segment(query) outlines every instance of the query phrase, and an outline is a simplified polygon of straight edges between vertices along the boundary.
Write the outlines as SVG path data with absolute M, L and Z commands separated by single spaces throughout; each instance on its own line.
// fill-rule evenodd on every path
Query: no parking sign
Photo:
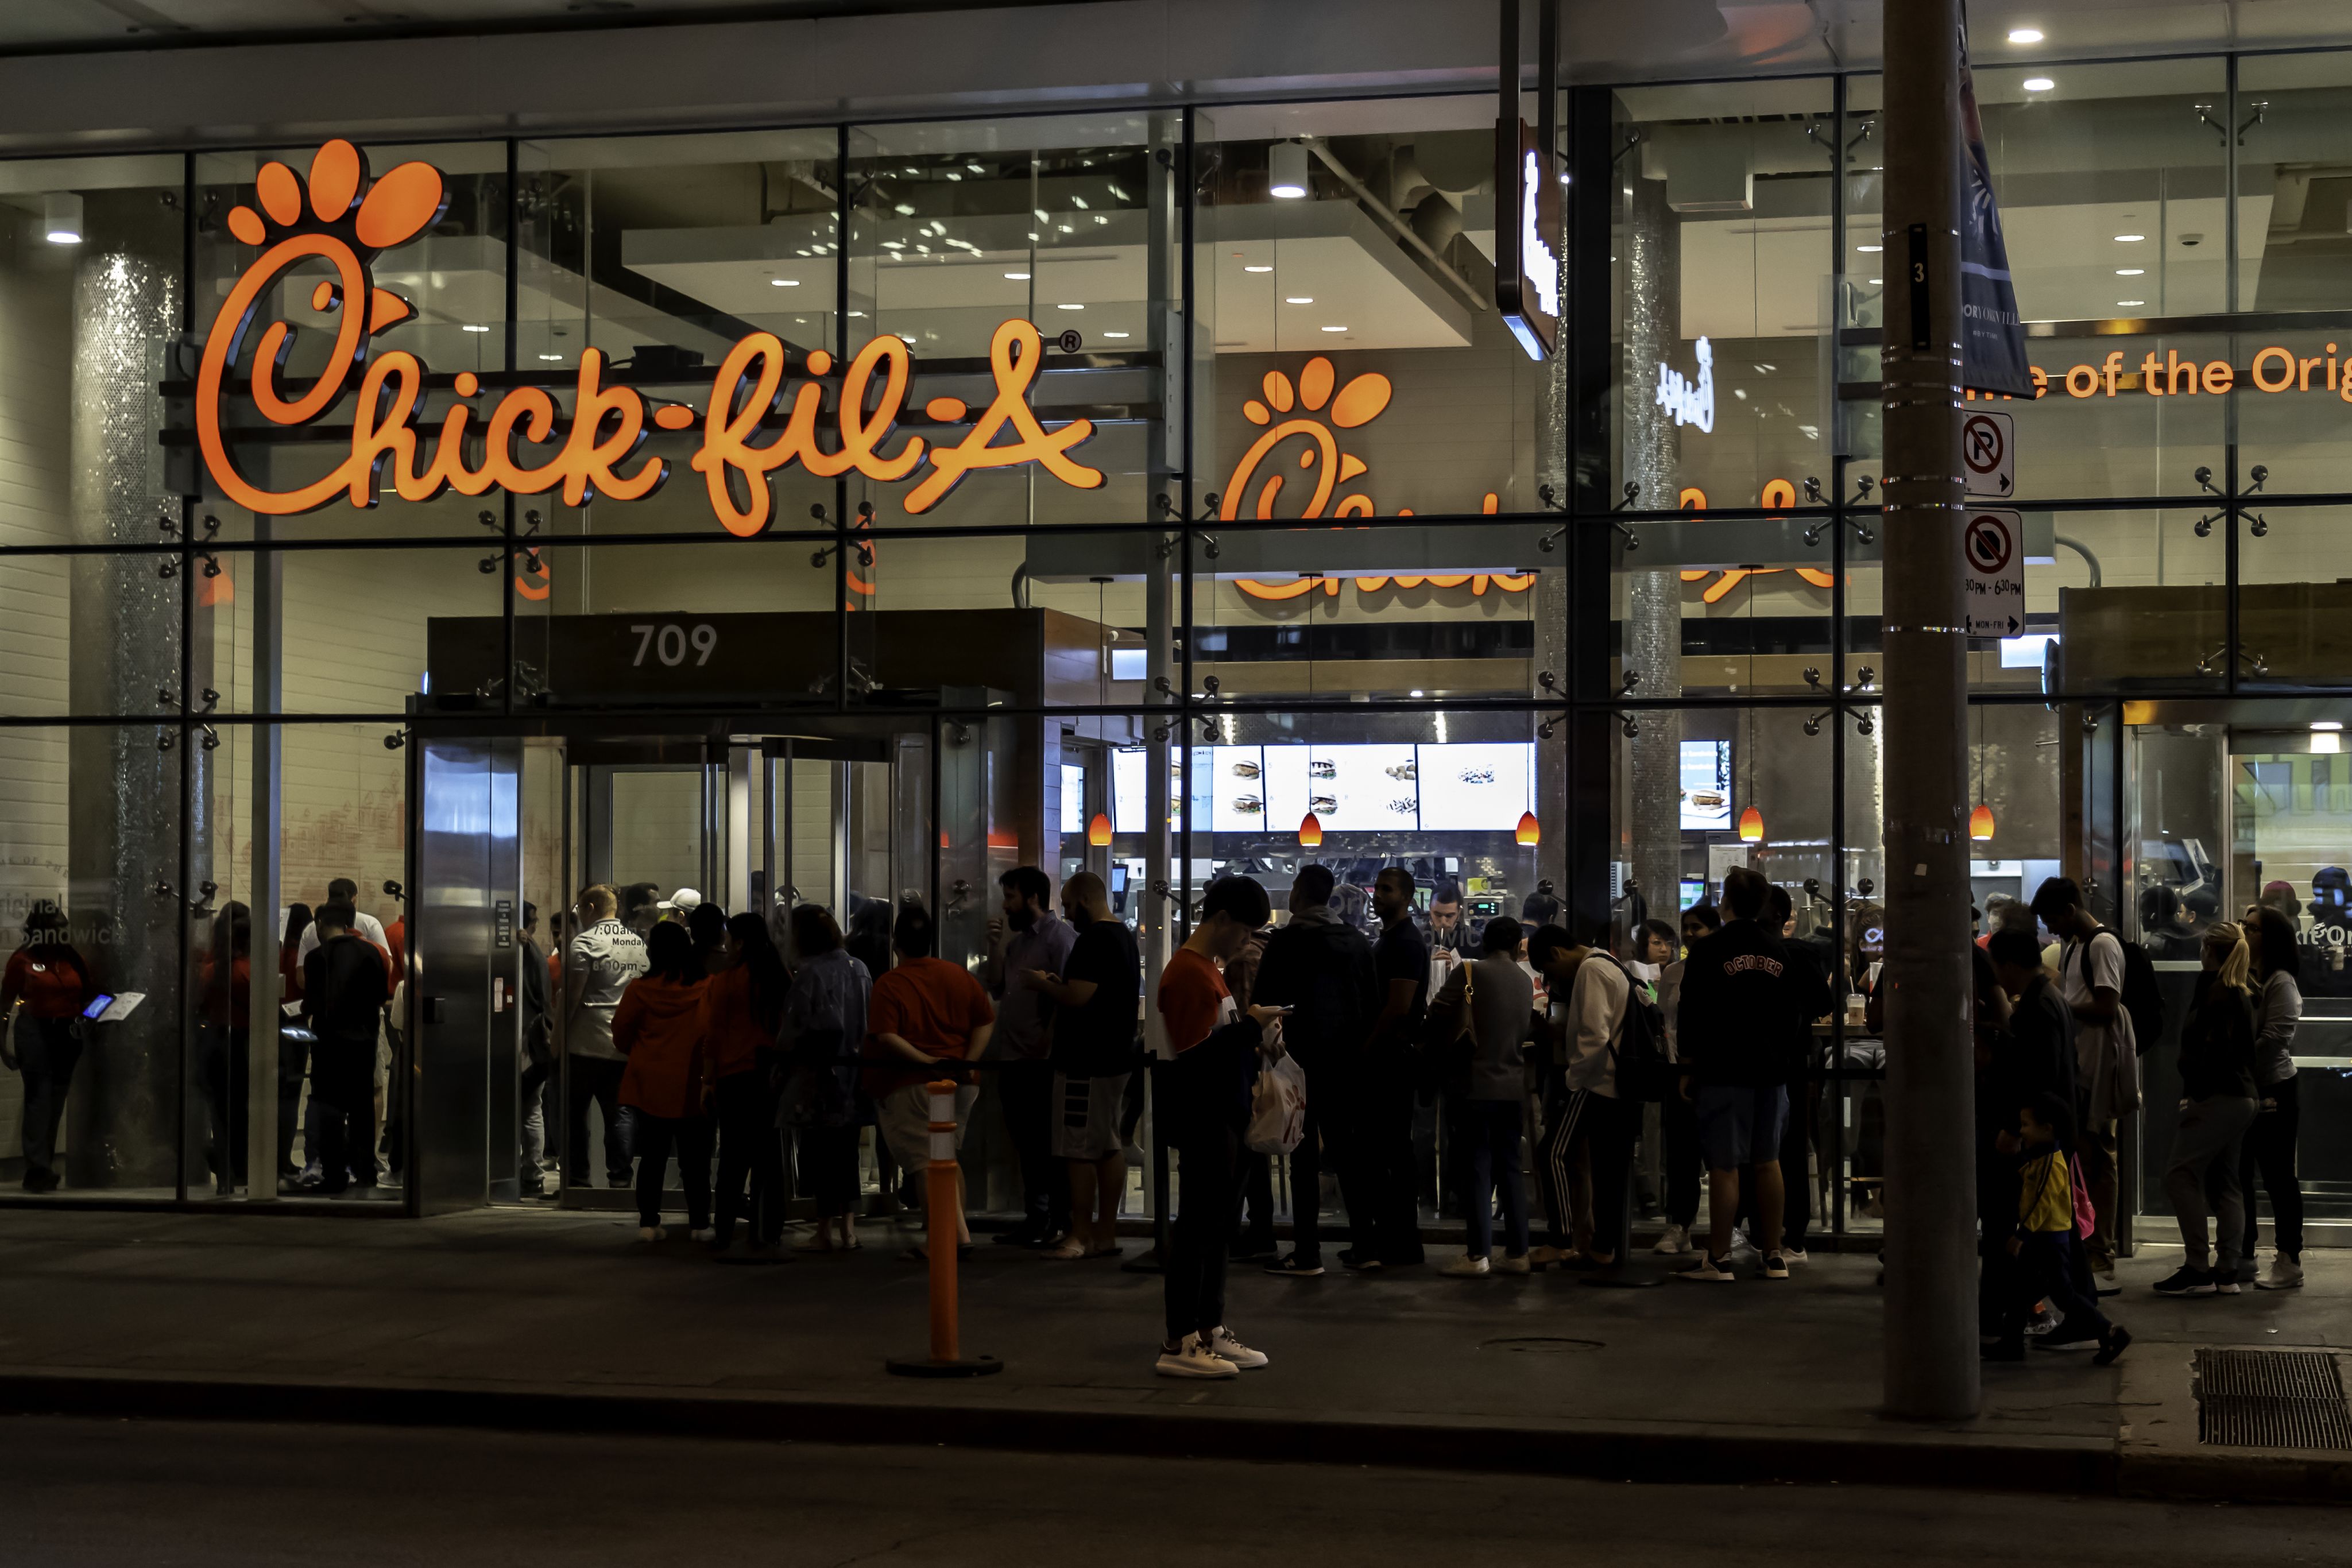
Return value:
M 1964 588 L 1969 635 L 1993 637 L 2016 636 L 2024 620 L 2024 567 L 2021 518 L 2016 511 L 1971 508 L 1966 515 L 1963 533 Z

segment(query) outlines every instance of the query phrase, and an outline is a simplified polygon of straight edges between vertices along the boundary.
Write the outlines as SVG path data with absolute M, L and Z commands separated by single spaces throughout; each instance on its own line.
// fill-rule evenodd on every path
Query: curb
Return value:
M 1868 1437 L 1789 1432 L 1613 1430 L 1565 1426 L 1152 1410 L 1057 1411 L 928 1402 L 866 1403 L 772 1396 L 683 1395 L 418 1385 L 306 1384 L 133 1375 L 0 1374 L 0 1414 L 186 1420 L 476 1427 L 528 1432 L 598 1432 L 880 1446 L 957 1447 L 1146 1457 L 1231 1458 L 1549 1475 L 1646 1483 L 1784 1481 L 2116 1495 L 2125 1479 L 2115 1444 L 2104 1441 L 1968 1442 L 1892 1431 Z M 2273 1477 L 2262 1495 L 2344 1498 L 2335 1472 Z

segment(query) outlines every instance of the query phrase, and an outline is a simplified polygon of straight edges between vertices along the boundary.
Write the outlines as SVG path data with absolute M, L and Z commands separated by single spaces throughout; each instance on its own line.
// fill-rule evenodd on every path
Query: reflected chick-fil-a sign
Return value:
M 446 207 L 446 187 L 436 168 L 412 161 L 372 181 L 359 149 L 339 139 L 319 148 L 306 179 L 275 161 L 257 171 L 254 208 L 237 205 L 226 219 L 231 235 L 261 253 L 239 276 L 205 341 L 197 384 L 197 435 L 203 464 L 225 499 L 259 514 L 290 516 L 341 501 L 373 507 L 386 485 L 403 500 L 427 501 L 446 493 L 560 494 L 564 504 L 644 498 L 669 478 L 668 460 L 640 452 L 651 427 L 676 433 L 703 427 L 690 466 L 703 476 L 714 515 L 730 535 L 754 537 L 773 522 L 768 476 L 795 463 L 821 478 L 856 473 L 880 483 L 916 480 L 901 503 L 908 515 L 929 511 L 972 471 L 1033 463 L 1075 488 L 1099 488 L 1105 476 L 1069 455 L 1094 430 L 1084 417 L 1045 430 L 1028 399 L 1044 355 L 1039 331 L 1026 319 L 1005 320 L 993 332 L 989 356 L 994 394 L 957 444 L 894 438 L 912 375 L 912 355 L 902 338 L 877 336 L 848 362 L 830 421 L 818 379 L 834 373 L 834 356 L 819 349 L 802 357 L 804 379 L 782 406 L 791 351 L 774 333 L 754 332 L 737 341 L 716 371 L 704 412 L 604 383 L 605 355 L 592 347 L 580 355 L 568 416 L 543 386 L 516 386 L 484 411 L 479 378 L 469 371 L 453 378 L 457 401 L 431 431 L 416 424 L 428 371 L 412 352 L 371 350 L 375 336 L 415 314 L 408 302 L 373 283 L 374 257 L 427 231 Z M 225 409 L 237 382 L 268 426 L 311 424 L 354 392 L 349 448 L 327 474 L 287 491 L 263 487 L 236 465 Z M 306 388 L 282 381 L 296 329 L 281 319 L 261 324 L 263 303 L 293 270 L 319 262 L 333 271 L 310 292 L 311 308 L 336 320 L 326 364 Z M 943 424 L 961 423 L 971 413 L 961 399 L 932 398 L 924 412 Z

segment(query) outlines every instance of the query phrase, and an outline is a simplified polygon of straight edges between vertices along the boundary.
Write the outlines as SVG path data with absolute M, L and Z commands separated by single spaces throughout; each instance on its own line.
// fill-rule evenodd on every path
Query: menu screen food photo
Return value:
M 1730 741 L 1722 739 L 1681 741 L 1679 754 L 1680 825 L 1684 830 L 1723 831 L 1731 827 L 1733 808 Z
M 1432 744 L 1418 747 L 1421 827 L 1432 831 L 1513 831 L 1531 804 L 1530 774 L 1532 745 L 1525 742 Z

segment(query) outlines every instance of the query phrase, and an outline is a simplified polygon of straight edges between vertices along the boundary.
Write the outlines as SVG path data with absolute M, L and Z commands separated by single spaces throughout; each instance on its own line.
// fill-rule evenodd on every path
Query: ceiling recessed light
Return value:
M 1345 333 L 1349 329 L 1343 325 L 1326 325 L 1319 329 L 1325 333 Z
M 1122 340 L 1130 338 L 1132 334 L 1127 331 L 1107 330 L 1101 335 L 1107 339 Z
M 1007 271 L 1003 276 L 1009 280 L 1029 280 L 1033 275 L 1026 271 Z
M 2009 30 L 2006 40 L 2012 45 L 2030 45 L 2043 42 L 2044 35 L 2041 29 L 2029 26 L 2021 26 Z
M 539 359 L 545 361 L 560 361 L 563 356 L 559 353 L 540 353 Z
M 1873 277 L 1868 279 L 1868 283 L 1873 286 L 1879 286 L 1883 284 L 1883 277 Z
M 2119 234 L 2114 236 L 2118 243 L 2134 243 L 2143 241 L 2146 236 L 2142 234 L 2129 233 L 2127 234 Z
M 1856 246 L 1857 252 L 1864 254 L 1878 254 L 1883 252 L 1885 247 L 1881 245 L 1861 245 Z
M 2340 721 L 2313 721 L 2308 727 L 2314 732 L 2340 732 L 2345 727 Z
M 2035 77 L 2024 79 L 2021 85 L 2026 92 L 2043 92 L 2054 89 L 2054 79 L 2044 77 Z
M 2143 307 L 2147 301 L 2140 299 L 2126 299 L 2116 301 L 2118 307 L 2123 308 Z
M 57 245 L 74 245 L 81 242 L 83 235 L 84 201 L 78 193 L 52 193 L 44 197 L 44 232 L 47 242 Z
M 772 287 L 800 287 L 800 280 L 794 278 L 780 277 L 774 277 L 770 280 Z
M 1069 311 L 1080 311 L 1085 308 L 1083 304 L 1076 303 L 1062 303 L 1056 307 L 1060 309 Z
M 1315 302 L 1313 297 L 1286 297 L 1285 300 L 1286 304 L 1296 306 L 1310 305 Z
M 2129 277 L 2141 276 L 2145 274 L 2146 268 L 2116 268 L 2116 276 Z
M 487 333 L 492 329 L 488 325 L 478 324 L 466 324 L 461 328 L 464 331 L 471 333 Z
M 1270 273 L 1273 269 L 1272 265 L 1245 265 L 1244 269 L 1245 273 L 1257 274 Z

